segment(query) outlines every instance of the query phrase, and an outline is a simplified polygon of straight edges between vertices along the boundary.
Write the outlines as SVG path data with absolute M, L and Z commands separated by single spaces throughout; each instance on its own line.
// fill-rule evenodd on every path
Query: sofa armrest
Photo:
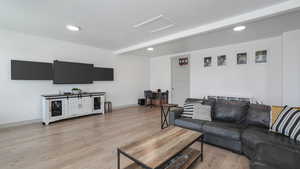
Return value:
M 297 169 L 300 165 L 300 152 L 299 147 L 300 145 L 296 145 L 290 146 L 280 145 L 269 143 L 262 143 L 257 145 L 256 150 L 256 154 L 255 161 L 259 161 L 264 163 L 271 164 L 276 167 L 278 168 L 293 169 Z
M 183 113 L 184 109 L 181 107 L 175 107 L 177 108 L 173 108 L 170 110 L 169 117 L 169 123 L 170 125 L 174 125 L 175 123 L 175 119 L 177 119 L 181 117 L 179 116 Z

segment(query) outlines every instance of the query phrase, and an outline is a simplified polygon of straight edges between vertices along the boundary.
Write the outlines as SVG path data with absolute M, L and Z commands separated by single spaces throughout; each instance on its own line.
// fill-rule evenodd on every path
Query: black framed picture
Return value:
M 243 64 L 247 64 L 247 53 L 238 53 L 237 56 L 237 64 L 240 64 L 238 65 Z
M 208 67 L 212 66 L 212 57 L 204 57 L 204 67 Z
M 267 63 L 267 54 L 268 54 L 267 50 L 259 50 L 261 51 L 256 51 L 255 56 L 255 62 L 258 63 Z
M 222 56 L 218 56 L 217 59 L 217 65 L 220 66 L 225 66 L 226 64 L 226 55 L 220 55 Z
M 188 65 L 189 64 L 188 57 L 183 57 L 185 58 L 179 58 L 179 65 L 181 66 Z

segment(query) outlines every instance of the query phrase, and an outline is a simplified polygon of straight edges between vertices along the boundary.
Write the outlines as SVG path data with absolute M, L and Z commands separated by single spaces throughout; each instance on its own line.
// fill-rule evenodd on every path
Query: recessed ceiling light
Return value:
M 233 30 L 236 31 L 242 31 L 246 29 L 246 26 L 236 26 L 236 28 L 235 26 Z
M 82 29 L 80 27 L 72 25 L 66 25 L 66 27 L 68 30 L 76 32 L 76 31 L 80 31 Z
M 148 51 L 153 51 L 155 49 L 152 47 L 147 48 Z

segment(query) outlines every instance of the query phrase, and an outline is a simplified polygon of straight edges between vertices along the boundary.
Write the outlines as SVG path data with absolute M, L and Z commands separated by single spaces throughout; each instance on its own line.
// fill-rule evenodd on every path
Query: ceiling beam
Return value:
M 232 26 L 239 24 L 257 20 L 262 19 L 287 12 L 300 8 L 300 0 L 290 0 L 285 2 L 274 5 L 247 13 L 240 15 L 224 19 L 219 21 L 204 25 L 194 28 L 178 32 L 178 33 L 171 34 L 160 38 L 141 43 L 121 49 L 113 52 L 116 54 L 122 54 L 136 50 L 156 45 L 183 38 L 188 37 L 199 34 L 204 33 L 215 30 Z

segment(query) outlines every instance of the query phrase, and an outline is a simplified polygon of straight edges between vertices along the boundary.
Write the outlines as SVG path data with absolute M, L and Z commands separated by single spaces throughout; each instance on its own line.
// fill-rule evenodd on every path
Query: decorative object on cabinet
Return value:
M 83 91 L 81 89 L 77 88 L 73 88 L 72 90 L 72 94 L 79 94 Z

